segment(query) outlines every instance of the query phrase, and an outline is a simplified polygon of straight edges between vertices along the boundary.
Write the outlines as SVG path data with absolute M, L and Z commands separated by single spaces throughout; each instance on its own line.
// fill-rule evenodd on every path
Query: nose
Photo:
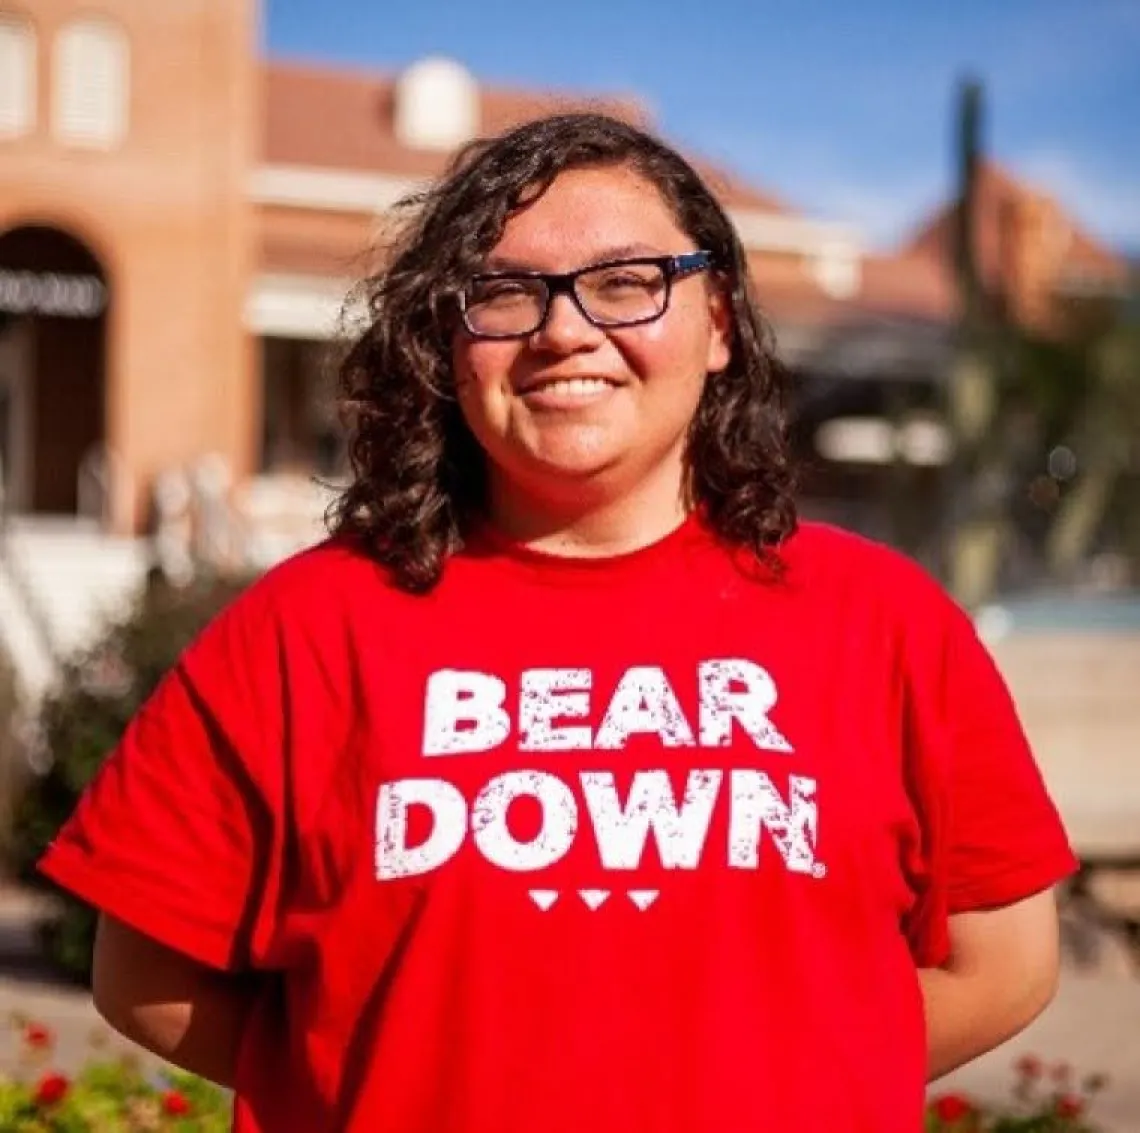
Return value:
M 567 293 L 559 293 L 551 298 L 546 318 L 532 337 L 532 344 L 535 348 L 565 353 L 592 348 L 604 336 L 602 331 L 590 322 L 578 306 L 573 296 Z

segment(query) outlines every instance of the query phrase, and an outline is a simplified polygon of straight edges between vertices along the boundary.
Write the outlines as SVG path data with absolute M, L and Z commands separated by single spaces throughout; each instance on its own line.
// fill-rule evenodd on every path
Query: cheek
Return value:
M 469 342 L 461 342 L 453 346 L 452 360 L 457 390 L 461 398 L 476 397 L 490 385 L 494 385 L 493 376 L 495 367 L 492 353 L 485 348 L 485 344 L 473 344 Z
M 482 434 L 487 426 L 493 426 L 504 413 L 507 400 L 506 396 L 514 351 L 500 344 L 463 342 L 454 346 L 452 358 L 456 383 L 456 390 L 461 410 L 474 432 Z
M 682 400 L 703 386 L 707 372 L 708 338 L 699 325 L 684 319 L 671 324 L 666 320 L 646 326 L 636 340 L 627 344 L 626 361 L 649 387 L 656 387 L 653 393 L 663 395 L 672 394 Z

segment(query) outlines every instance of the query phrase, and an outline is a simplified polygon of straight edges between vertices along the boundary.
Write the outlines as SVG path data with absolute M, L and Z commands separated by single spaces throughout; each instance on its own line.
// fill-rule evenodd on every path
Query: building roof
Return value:
M 300 63 L 273 61 L 263 66 L 265 122 L 261 158 L 270 164 L 290 164 L 408 176 L 429 176 L 439 173 L 446 163 L 447 154 L 403 145 L 395 132 L 396 79 L 392 76 Z M 571 108 L 600 110 L 635 122 L 646 116 L 643 107 L 632 99 L 574 99 L 554 94 L 512 91 L 479 86 L 479 121 L 482 132 L 495 132 L 533 116 Z
M 271 61 L 263 66 L 264 130 L 260 157 L 266 164 L 302 166 L 409 177 L 430 177 L 443 171 L 448 154 L 404 145 L 396 131 L 397 78 L 391 75 L 326 67 L 301 62 Z M 644 103 L 632 96 L 591 97 L 579 94 L 529 91 L 479 84 L 478 89 L 478 117 L 480 134 L 493 134 L 535 117 L 562 111 L 593 111 L 610 114 L 638 125 L 651 127 L 650 114 Z M 693 164 L 727 205 L 776 212 L 790 212 L 785 205 L 714 163 L 697 160 Z
M 998 292 L 1027 287 L 1058 294 L 1075 286 L 1119 287 L 1127 277 L 1126 259 L 1092 237 L 1053 197 L 1008 172 L 995 162 L 985 161 L 979 169 L 976 232 L 976 252 L 979 274 L 985 286 Z M 906 257 L 929 256 L 949 275 L 953 271 L 954 203 L 949 202 L 927 219 L 904 245 L 901 253 Z
M 883 254 L 867 254 L 862 262 L 862 288 L 857 300 L 858 306 L 870 312 L 897 313 L 926 320 L 943 321 L 954 317 L 957 310 L 957 298 L 952 275 L 944 261 L 932 254 L 904 249 L 898 252 Z
M 296 62 L 272 61 L 263 65 L 264 128 L 260 157 L 263 166 L 403 179 L 438 176 L 448 162 L 448 152 L 413 146 L 401 139 L 396 124 L 400 77 Z M 823 326 L 884 317 L 946 323 L 954 319 L 957 307 L 952 258 L 953 204 L 938 209 L 895 253 L 859 255 L 858 286 L 848 295 L 823 286 L 804 257 L 771 251 L 750 256 L 761 305 L 776 323 Z M 1040 294 L 1118 284 L 1126 277 L 1126 261 L 1086 233 L 1051 197 L 1021 182 L 991 162 L 980 170 L 978 252 L 983 280 L 1000 290 Z M 263 262 L 274 271 L 358 275 L 358 252 L 369 236 L 361 209 L 355 219 L 309 221 L 286 206 L 262 217 Z M 598 110 L 652 128 L 650 110 L 633 96 L 592 97 L 475 84 L 477 133 L 487 135 L 542 114 L 572 110 Z M 696 159 L 694 165 L 727 207 L 778 224 L 810 223 L 791 206 L 714 163 Z

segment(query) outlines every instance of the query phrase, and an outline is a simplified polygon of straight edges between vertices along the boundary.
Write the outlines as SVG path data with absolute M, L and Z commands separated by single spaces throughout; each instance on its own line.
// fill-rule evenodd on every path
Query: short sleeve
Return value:
M 910 925 L 911 945 L 921 965 L 944 963 L 949 949 L 948 918 L 955 914 L 1009 905 L 1055 885 L 1073 872 L 1077 863 L 1058 812 L 1037 765 L 1007 685 L 969 618 L 945 598 L 937 641 L 919 652 L 908 675 L 905 739 L 909 775 L 923 831 L 921 885 Z
M 40 872 L 72 894 L 160 942 L 208 965 L 231 969 L 250 966 L 254 938 L 272 909 L 280 852 L 282 699 L 273 622 L 264 606 L 246 592 L 207 627 L 164 678 L 130 724 L 39 863 Z

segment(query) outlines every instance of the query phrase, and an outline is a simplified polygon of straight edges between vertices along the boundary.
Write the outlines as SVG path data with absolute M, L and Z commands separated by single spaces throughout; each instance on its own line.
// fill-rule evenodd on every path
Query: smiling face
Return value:
M 483 340 L 458 329 L 453 344 L 453 360 L 462 414 L 488 458 L 492 503 L 523 495 L 534 505 L 564 509 L 568 501 L 600 503 L 634 492 L 649 480 L 672 487 L 674 499 L 681 495 L 686 437 L 708 374 L 723 370 L 729 362 L 730 320 L 728 305 L 705 273 L 674 280 L 668 309 L 660 319 L 637 326 L 603 329 L 591 324 L 567 294 L 553 298 L 545 323 L 527 339 Z M 560 273 L 633 256 L 671 256 L 698 250 L 652 183 L 625 167 L 572 169 L 560 174 L 543 194 L 512 216 L 487 260 L 486 270 L 523 270 Z

